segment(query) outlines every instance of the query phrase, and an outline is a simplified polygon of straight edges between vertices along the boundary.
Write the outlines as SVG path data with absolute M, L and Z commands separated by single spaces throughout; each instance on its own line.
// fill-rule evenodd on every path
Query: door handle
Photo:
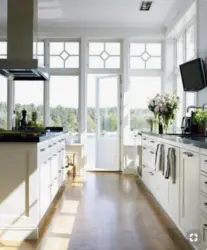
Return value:
M 193 157 L 193 154 L 189 152 L 183 152 L 183 154 L 187 155 L 189 157 Z

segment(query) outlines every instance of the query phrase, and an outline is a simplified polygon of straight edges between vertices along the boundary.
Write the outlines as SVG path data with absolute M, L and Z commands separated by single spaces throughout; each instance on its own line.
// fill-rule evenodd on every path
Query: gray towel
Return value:
M 162 144 L 158 144 L 157 147 L 155 159 L 155 163 L 156 169 L 158 164 L 158 169 L 160 172 L 161 170 L 164 176 L 164 170 L 165 158 L 164 145 Z
M 165 171 L 165 178 L 168 179 L 169 179 L 170 176 L 172 179 L 172 183 L 175 184 L 176 182 L 176 153 L 175 148 L 170 148 L 168 149 L 167 160 L 167 165 Z

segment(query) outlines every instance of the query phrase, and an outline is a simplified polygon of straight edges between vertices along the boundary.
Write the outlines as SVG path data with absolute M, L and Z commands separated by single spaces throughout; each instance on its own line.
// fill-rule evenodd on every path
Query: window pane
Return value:
M 40 55 L 44 55 L 44 42 L 36 42 L 38 43 L 34 42 L 33 43 L 33 54 L 36 55 L 36 54 Z
M 104 50 L 104 43 L 89 43 L 89 55 L 100 55 Z
M 183 104 L 184 106 L 183 100 L 184 92 L 182 82 L 180 74 L 177 78 L 177 95 L 180 99 L 179 109 L 178 110 L 176 116 L 176 130 L 177 132 L 181 132 L 181 125 L 183 114 Z
M 79 68 L 79 56 L 70 56 L 66 59 L 65 63 L 65 67 L 68 68 Z
M 161 69 L 161 58 L 159 57 L 152 57 L 148 59 L 146 63 L 146 68 L 149 69 Z
M 130 68 L 133 69 L 145 69 L 145 64 L 144 60 L 139 57 L 131 57 L 130 60 Z
M 161 56 L 161 44 L 159 43 L 149 43 L 147 44 L 146 45 L 146 51 L 150 54 L 148 55 L 155 56 Z
M 180 64 L 184 63 L 184 41 L 183 37 L 180 37 L 177 41 L 177 66 L 178 68 Z
M 27 118 L 28 122 L 31 121 L 32 117 L 32 112 L 36 111 L 37 113 L 37 122 L 39 126 L 43 126 L 43 95 L 44 83 L 41 81 L 15 81 L 15 109 L 17 113 L 17 114 L 21 115 L 21 112 L 24 108 L 27 112 Z
M 107 51 L 109 55 L 120 55 L 120 43 L 106 43 L 105 46 L 105 51 Z
M 61 57 L 57 56 L 50 56 L 50 67 L 53 68 L 64 68 L 64 61 Z
M 96 56 L 90 56 L 89 59 L 89 68 L 104 68 L 104 60 L 102 59 L 100 58 L 102 57 Z
M 44 56 L 37 56 L 38 62 L 38 66 L 40 66 L 44 67 Z
M 8 129 L 7 128 L 7 81 L 5 77 L 1 76 L 0 77 L 0 128 Z
M 7 55 L 7 42 L 0 42 L 0 55 Z
M 78 133 L 78 115 L 79 93 L 79 76 L 51 76 L 50 81 L 50 126 L 62 126 L 66 130 L 70 131 L 73 138 L 77 139 Z
M 196 105 L 196 93 L 186 92 L 186 109 L 188 106 L 195 105 Z M 190 112 L 192 111 L 191 109 Z
M 63 52 L 64 48 L 64 43 L 62 42 L 51 42 L 50 45 L 50 55 L 59 55 Z
M 65 50 L 71 55 L 79 55 L 79 43 L 77 42 L 66 42 L 65 45 Z
M 148 107 L 148 103 L 149 99 L 154 97 L 156 94 L 161 93 L 161 78 L 159 77 L 131 77 L 130 80 L 129 102 L 130 112 L 130 130 L 136 130 L 141 131 L 150 129 L 149 125 L 146 120 L 148 118 L 153 116 L 153 114 L 149 111 Z
M 118 57 L 112 56 L 108 58 L 105 62 L 105 68 L 120 68 L 120 57 Z
M 187 28 L 186 35 L 186 59 L 187 61 L 194 58 L 195 56 L 195 27 L 193 24 L 188 30 Z
M 130 55 L 133 56 L 139 56 L 143 53 L 145 52 L 145 44 L 143 43 L 131 43 L 130 46 Z

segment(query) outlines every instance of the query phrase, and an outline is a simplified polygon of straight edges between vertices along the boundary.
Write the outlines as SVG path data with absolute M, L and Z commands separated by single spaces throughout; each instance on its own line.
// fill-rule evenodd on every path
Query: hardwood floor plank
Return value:
M 113 173 L 86 173 L 84 180 L 77 178 L 74 181 L 68 180 L 62 197 L 57 205 L 56 210 L 44 235 L 40 242 L 25 242 L 16 246 L 8 245 L 0 246 L 0 250 L 32 250 L 36 249 L 43 250 L 137 250 L 189 250 L 191 248 L 175 226 L 139 181 L 133 176 L 129 176 Z

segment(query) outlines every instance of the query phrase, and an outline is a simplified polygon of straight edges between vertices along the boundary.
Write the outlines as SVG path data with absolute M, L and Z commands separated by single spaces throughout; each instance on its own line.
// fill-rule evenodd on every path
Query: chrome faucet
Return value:
M 203 108 L 199 106 L 189 106 L 187 107 L 187 111 L 188 113 L 190 109 L 195 108 L 193 109 L 198 108 Z M 206 105 L 207 105 L 207 104 L 206 103 Z
M 207 106 L 207 103 L 204 103 L 202 106 L 202 108 L 204 111 Z

